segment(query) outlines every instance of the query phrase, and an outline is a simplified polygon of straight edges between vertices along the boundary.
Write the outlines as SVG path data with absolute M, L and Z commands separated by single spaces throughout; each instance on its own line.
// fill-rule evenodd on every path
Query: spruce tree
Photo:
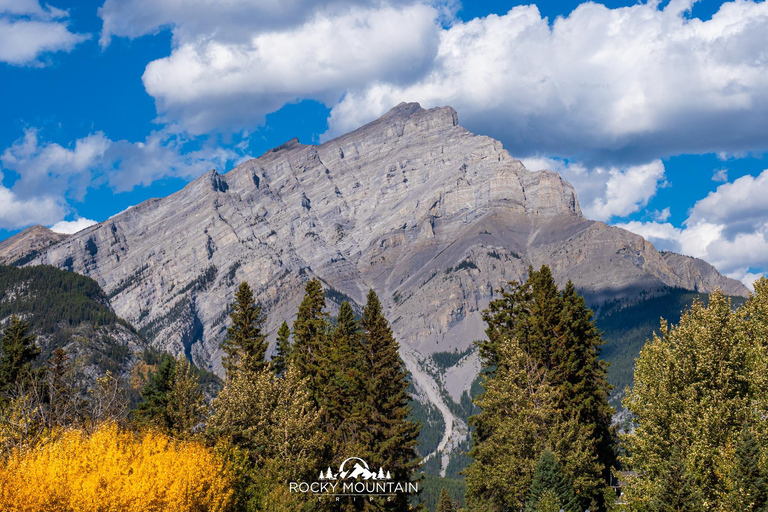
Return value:
M 168 354 L 164 352 L 156 371 L 150 375 L 149 379 L 140 393 L 142 399 L 134 413 L 135 422 L 140 425 L 150 425 L 165 430 L 171 429 L 172 424 L 168 414 L 168 408 L 169 396 L 173 389 L 177 361 Z
M 500 298 L 492 301 L 483 313 L 487 326 L 488 340 L 478 342 L 486 376 L 491 379 L 496 370 L 508 363 L 498 356 L 499 345 L 512 338 L 546 373 L 547 382 L 556 390 L 554 405 L 560 412 L 562 422 L 574 417 L 583 426 L 588 427 L 592 445 L 588 450 L 597 456 L 602 465 L 589 473 L 589 481 L 582 479 L 584 486 L 579 494 L 582 508 L 590 507 L 595 500 L 599 510 L 603 508 L 601 487 L 610 479 L 610 469 L 615 463 L 611 425 L 612 410 L 607 401 L 609 389 L 606 364 L 598 358 L 602 341 L 592 318 L 592 314 L 570 281 L 560 293 L 548 267 L 544 266 L 536 272 L 530 266 L 528 278 L 522 283 L 511 283 L 507 290 L 502 289 Z
M 439 500 L 437 506 L 436 512 L 456 512 L 455 505 L 450 495 L 447 490 L 443 487 L 440 494 Z
M 29 334 L 30 323 L 23 321 L 15 315 L 11 318 L 10 323 L 4 330 L 3 337 L 0 343 L 0 395 L 4 395 L 17 384 L 21 384 L 29 378 L 32 363 L 40 353 L 40 349 L 35 344 L 36 336 Z
M 233 324 L 227 329 L 227 337 L 222 346 L 225 354 L 222 358 L 222 363 L 228 375 L 240 369 L 257 370 L 263 368 L 266 364 L 265 360 L 267 347 L 266 338 L 261 331 L 261 327 L 265 319 L 261 314 L 261 308 L 255 304 L 252 290 L 246 282 L 242 282 L 237 290 L 230 315 Z
M 277 332 L 276 347 L 276 351 L 275 355 L 272 359 L 272 366 L 275 374 L 279 376 L 283 374 L 290 359 L 291 350 L 292 348 L 290 339 L 291 331 L 286 321 L 284 321 Z
M 305 289 L 305 295 L 300 305 L 296 319 L 293 326 L 293 334 L 294 342 L 291 351 L 291 359 L 302 378 L 309 378 L 310 392 L 314 400 L 318 404 L 323 384 L 320 377 L 323 367 L 327 364 L 326 355 L 326 347 L 329 325 L 323 289 L 320 280 L 315 278 L 307 282 Z
M 731 510 L 738 510 L 746 512 L 765 512 L 768 504 L 768 480 L 760 463 L 761 449 L 757 439 L 748 429 L 744 429 L 740 435 L 736 447 L 733 467 L 730 476 L 731 488 L 725 500 Z
M 554 505 L 558 511 L 562 509 L 566 512 L 578 512 L 578 503 L 575 497 L 573 487 L 568 478 L 562 474 L 557 458 L 551 450 L 545 449 L 540 455 L 536 465 L 525 508 L 525 512 L 540 512 Z
M 421 464 L 415 450 L 420 424 L 410 419 L 409 395 L 407 389 L 409 385 L 408 374 L 398 352 L 399 346 L 386 319 L 383 315 L 380 302 L 375 292 L 371 289 L 368 294 L 361 322 L 363 330 L 363 344 L 365 352 L 365 368 L 366 372 L 368 417 L 365 438 L 368 448 L 368 461 L 371 467 L 383 467 L 390 471 L 396 481 L 410 481 L 413 475 Z M 408 507 L 406 495 L 401 494 L 393 500 L 382 504 L 385 509 L 404 510 Z
M 360 331 L 351 306 L 348 302 L 344 301 L 340 307 L 336 325 L 330 337 L 330 341 L 325 351 L 326 364 L 320 368 L 320 380 L 325 383 L 320 405 L 325 412 L 328 431 L 332 432 L 337 451 L 356 441 L 361 431 L 367 428 L 366 424 L 367 420 L 365 411 L 366 397 L 364 358 L 364 353 Z
M 702 512 L 706 510 L 703 504 L 702 496 L 693 476 L 687 471 L 684 461 L 676 449 L 666 463 L 660 479 L 661 488 L 652 497 L 650 504 L 650 512 Z

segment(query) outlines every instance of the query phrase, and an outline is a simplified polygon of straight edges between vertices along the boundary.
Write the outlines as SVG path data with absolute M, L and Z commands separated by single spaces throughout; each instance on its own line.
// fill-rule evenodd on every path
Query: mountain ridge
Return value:
M 301 145 L 296 138 L 222 175 L 212 170 L 166 198 L 150 200 L 46 248 L 33 262 L 55 265 L 93 277 L 106 290 L 116 311 L 144 332 L 157 348 L 188 353 L 198 365 L 221 371 L 219 344 L 224 334 L 226 308 L 239 281 L 249 281 L 268 316 L 267 330 L 273 333 L 283 320 L 289 320 L 300 300 L 302 283 L 313 276 L 360 303 L 370 286 L 379 293 L 398 338 L 421 354 L 463 348 L 483 334 L 480 313 L 501 284 L 524 277 L 529 265 L 549 264 L 559 284 L 570 278 L 593 304 L 623 295 L 652 292 L 671 286 L 706 292 L 718 287 L 735 296 L 748 293 L 742 284 L 719 275 L 711 266 L 699 260 L 661 254 L 640 236 L 583 217 L 574 188 L 553 171 L 529 171 L 492 138 L 472 134 L 459 125 L 457 113 L 451 106 L 426 110 L 413 103 L 402 103 L 374 122 L 319 146 Z

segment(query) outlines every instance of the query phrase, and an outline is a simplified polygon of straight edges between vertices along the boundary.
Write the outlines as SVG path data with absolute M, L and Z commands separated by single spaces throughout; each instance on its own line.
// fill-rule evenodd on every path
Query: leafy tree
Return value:
M 673 451 L 672 455 L 669 460 L 664 463 L 661 484 L 658 494 L 652 497 L 650 509 L 653 512 L 700 512 L 704 510 L 701 493 L 692 476 L 687 470 L 684 462 L 677 451 Z
M 442 488 L 436 511 L 437 512 L 456 512 L 455 505 L 450 495 L 446 489 Z
M 41 351 L 35 344 L 36 336 L 29 334 L 30 324 L 13 315 L 9 324 L 4 330 L 2 339 L 0 343 L 0 387 L 0 394 L 6 394 L 15 384 L 21 384 L 23 380 L 28 379 L 32 363 Z
M 706 511 L 728 509 L 729 496 L 743 488 L 745 493 L 750 493 L 748 482 L 757 475 L 747 461 L 756 457 L 747 439 L 739 439 L 745 429 L 750 430 L 762 448 L 768 441 L 768 379 L 765 369 L 768 364 L 768 353 L 765 342 L 768 325 L 765 309 L 768 301 L 768 281 L 763 278 L 755 284 L 755 291 L 743 307 L 734 311 L 729 300 L 720 292 L 711 293 L 708 306 L 696 301 L 682 317 L 679 324 L 671 327 L 662 321 L 660 332 L 642 350 L 636 364 L 634 388 L 627 392 L 624 403 L 635 418 L 635 430 L 625 437 L 628 455 L 624 461 L 638 476 L 629 480 L 625 493 L 629 502 L 638 507 L 651 503 L 652 497 L 662 494 L 669 481 L 670 468 L 665 463 L 677 456 L 686 474 L 686 486 Z M 765 460 L 764 451 L 759 458 Z
M 536 465 L 525 508 L 525 512 L 544 512 L 553 509 L 557 511 L 562 510 L 569 512 L 574 512 L 578 510 L 578 505 L 571 482 L 561 472 L 557 458 L 551 450 L 545 449 L 540 455 Z
M 172 422 L 168 414 L 169 396 L 173 390 L 177 364 L 176 360 L 165 352 L 161 358 L 157 371 L 153 373 L 140 393 L 142 399 L 134 413 L 135 421 L 141 425 L 150 425 L 166 430 L 171 428 Z
M 246 476 L 242 484 L 246 489 L 240 499 L 249 501 L 251 505 L 243 504 L 248 509 L 263 510 L 288 482 L 314 478 L 324 450 L 325 441 L 321 426 L 321 414 L 314 405 L 307 386 L 307 379 L 301 377 L 295 366 L 290 365 L 281 379 L 276 377 L 270 368 L 248 371 L 238 371 L 230 376 L 213 404 L 214 413 L 207 422 L 207 432 L 213 440 L 230 445 L 229 453 L 240 453 L 244 458 L 240 464 Z
M 284 321 L 277 332 L 276 354 L 272 359 L 272 366 L 277 376 L 283 375 L 291 356 L 291 350 L 292 348 L 290 339 L 291 331 L 286 321 Z
M 366 431 L 361 436 L 363 444 L 367 446 L 368 461 L 371 466 L 388 468 L 395 480 L 409 481 L 420 465 L 420 460 L 415 451 L 420 425 L 409 418 L 410 413 L 408 388 L 410 384 L 405 366 L 398 352 L 399 346 L 386 319 L 383 315 L 381 304 L 375 292 L 370 289 L 362 317 L 363 338 L 367 405 Z M 405 510 L 408 506 L 406 495 L 400 495 L 393 500 L 382 504 L 385 509 Z
M 225 354 L 222 358 L 222 363 L 228 375 L 237 369 L 241 368 L 249 370 L 259 370 L 264 367 L 267 347 L 266 338 L 261 331 L 261 327 L 265 319 L 261 314 L 261 308 L 255 304 L 252 290 L 246 282 L 242 282 L 236 292 L 230 315 L 233 324 L 227 329 L 227 337 L 222 346 Z
M 194 432 L 195 428 L 203 422 L 207 414 L 207 408 L 202 390 L 197 376 L 194 372 L 190 363 L 185 357 L 181 356 L 176 360 L 172 386 L 167 396 L 167 416 L 171 431 L 180 436 L 184 437 Z

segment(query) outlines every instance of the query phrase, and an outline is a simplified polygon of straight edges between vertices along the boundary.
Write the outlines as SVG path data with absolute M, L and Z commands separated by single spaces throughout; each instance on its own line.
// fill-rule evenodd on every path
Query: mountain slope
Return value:
M 0 265 L 22 265 L 30 261 L 46 248 L 67 238 L 69 235 L 57 233 L 41 225 L 34 225 L 22 231 L 16 235 L 0 242 Z

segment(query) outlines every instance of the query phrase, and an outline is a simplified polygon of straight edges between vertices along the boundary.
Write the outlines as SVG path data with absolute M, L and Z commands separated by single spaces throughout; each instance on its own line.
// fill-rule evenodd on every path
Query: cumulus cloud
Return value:
M 589 168 L 578 162 L 570 162 L 560 159 L 542 157 L 522 158 L 523 164 L 530 170 L 552 170 L 559 173 L 574 186 L 577 192 L 582 210 L 587 217 L 595 220 L 608 221 L 615 217 L 624 217 L 643 208 L 655 194 L 659 187 L 665 185 L 665 169 L 661 160 L 655 160 L 647 164 L 623 167 L 595 167 Z
M 655 244 L 658 249 L 671 250 L 706 260 L 727 275 L 741 280 L 750 285 L 768 269 L 768 202 L 764 201 L 768 194 L 768 170 L 764 170 L 758 177 L 744 176 L 732 182 L 721 185 L 714 191 L 695 203 L 682 227 L 678 228 L 666 222 L 630 222 L 617 225 L 641 235 Z
M 508 14 L 457 23 L 441 32 L 440 44 L 433 68 L 422 78 L 406 85 L 382 81 L 349 91 L 331 113 L 329 136 L 339 134 L 381 114 L 404 98 L 428 106 L 450 104 L 458 110 L 463 126 L 501 139 L 514 155 L 525 156 L 531 153 L 578 157 L 583 161 L 645 162 L 669 154 L 765 149 L 768 136 L 768 59 L 764 56 L 768 41 L 768 2 L 737 1 L 723 4 L 710 20 L 688 19 L 684 14 L 691 2 L 670 2 L 663 10 L 657 1 L 614 9 L 595 3 L 583 3 L 569 15 L 549 22 L 534 5 L 514 7 Z
M 107 185 L 117 192 L 128 191 L 137 186 L 145 186 L 160 178 L 171 177 L 187 179 L 197 176 L 212 168 L 224 169 L 228 163 L 239 159 L 241 155 L 229 150 L 202 145 L 162 131 L 154 132 L 141 142 L 113 141 L 100 131 L 77 140 L 69 148 L 53 142 L 40 142 L 38 130 L 29 128 L 25 135 L 0 154 L 0 166 L 4 175 L 15 179 L 11 188 L 0 188 L 0 228 L 13 229 L 36 223 L 70 226 L 58 222 L 73 211 L 68 204 L 71 200 L 82 201 L 89 188 Z M 86 222 L 86 218 L 73 222 Z
M 76 218 L 75 220 L 67 221 L 62 220 L 51 226 L 50 229 L 55 232 L 65 234 L 73 234 L 93 225 L 97 224 L 97 222 L 93 220 L 85 218 Z
M 184 41 L 175 48 L 170 56 L 150 63 L 142 76 L 145 88 L 155 99 L 163 120 L 195 134 L 223 128 L 242 128 L 261 123 L 265 115 L 301 98 L 312 98 L 333 105 L 349 87 L 359 88 L 381 80 L 409 81 L 421 76 L 433 61 L 438 42 L 436 23 L 437 11 L 433 7 L 417 4 L 411 6 L 374 8 L 356 7 L 330 14 L 321 11 L 300 26 L 288 30 L 259 33 L 245 41 L 231 42 L 218 38 Z
M 70 51 L 78 44 L 90 38 L 88 34 L 79 34 L 69 31 L 66 19 L 68 15 L 67 11 L 48 6 L 43 6 L 36 0 L 0 0 L 0 62 L 16 65 L 42 65 L 39 57 L 47 52 Z
M 728 173 L 727 169 L 723 168 L 719 169 L 714 170 L 711 180 L 717 182 L 728 182 Z

